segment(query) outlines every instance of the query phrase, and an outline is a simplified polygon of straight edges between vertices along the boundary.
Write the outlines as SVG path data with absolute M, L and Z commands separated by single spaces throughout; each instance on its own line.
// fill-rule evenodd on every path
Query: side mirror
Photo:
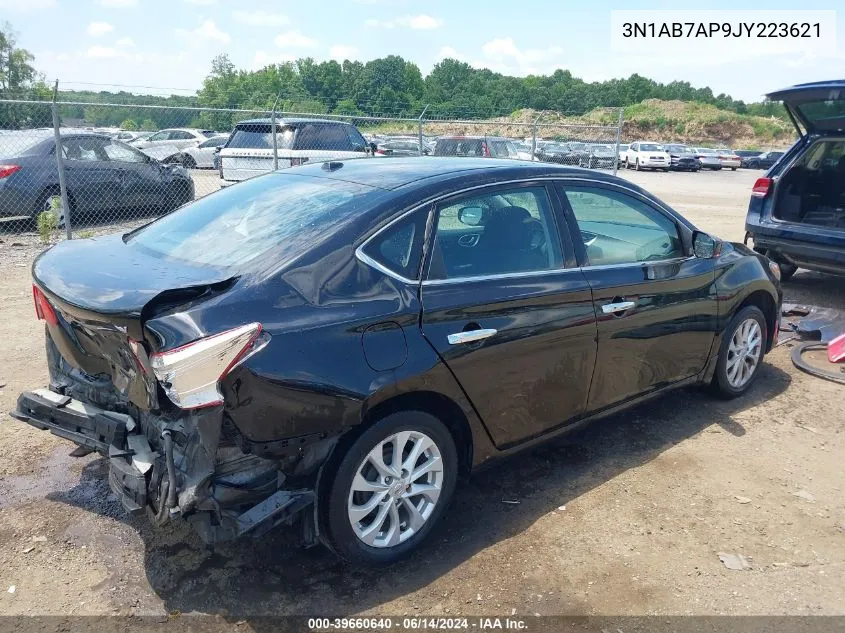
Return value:
M 458 213 L 458 220 L 463 224 L 470 226 L 476 226 L 480 224 L 483 216 L 483 209 L 480 207 L 462 207 Z
M 706 233 L 696 230 L 693 234 L 693 252 L 696 257 L 705 259 L 709 259 L 718 256 L 721 249 L 721 243 L 715 238 Z

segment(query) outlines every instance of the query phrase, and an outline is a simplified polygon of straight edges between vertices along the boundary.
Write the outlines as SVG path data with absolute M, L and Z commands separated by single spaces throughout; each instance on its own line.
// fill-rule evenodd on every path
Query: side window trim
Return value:
M 691 257 L 692 244 L 691 243 L 692 229 L 675 214 L 668 211 L 635 191 L 613 183 L 587 180 L 560 179 L 555 181 L 555 187 L 573 243 L 579 267 L 586 269 L 603 269 L 623 267 L 640 267 L 648 265 L 685 261 Z M 633 198 L 657 212 L 675 225 L 684 251 L 683 256 L 644 262 L 630 262 L 614 264 L 589 265 L 579 226 L 566 194 L 567 185 L 577 187 L 591 187 L 601 190 L 613 191 Z
M 392 278 L 407 284 L 418 285 L 427 268 L 428 245 L 430 238 L 429 232 L 435 204 L 428 202 L 409 209 L 377 229 L 355 249 L 355 255 L 358 260 Z M 425 212 L 425 223 L 420 247 L 422 250 L 419 267 L 414 278 L 409 278 L 371 257 L 366 251 L 370 243 L 377 240 L 382 234 L 388 231 L 395 225 L 411 217 L 416 213 L 421 213 Z

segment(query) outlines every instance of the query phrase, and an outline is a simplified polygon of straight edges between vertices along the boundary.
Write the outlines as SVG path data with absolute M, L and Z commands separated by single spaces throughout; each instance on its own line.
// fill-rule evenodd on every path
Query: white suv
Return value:
M 651 169 L 661 169 L 668 172 L 671 166 L 671 160 L 670 155 L 666 152 L 661 144 L 650 142 L 635 142 L 630 145 L 625 155 L 625 166 L 629 169 L 632 167 L 638 170 L 646 168 Z
M 345 122 L 320 119 L 281 118 L 276 120 L 276 144 L 279 168 L 292 167 L 308 163 L 363 157 L 370 154 L 370 146 L 354 125 Z M 271 118 L 241 121 L 236 125 L 225 146 L 220 151 L 217 160 L 221 186 L 226 186 L 273 170 L 273 139 Z

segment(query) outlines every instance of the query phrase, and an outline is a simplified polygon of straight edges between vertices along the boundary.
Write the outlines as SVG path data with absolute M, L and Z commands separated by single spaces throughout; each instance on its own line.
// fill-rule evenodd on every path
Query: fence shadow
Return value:
M 234 618 L 267 615 L 336 615 L 360 612 L 425 587 L 491 545 L 520 534 L 540 518 L 628 470 L 649 463 L 677 443 L 687 440 L 714 424 L 736 438 L 746 431 L 733 415 L 774 397 L 789 387 L 790 375 L 770 365 L 764 365 L 758 382 L 747 396 L 733 401 L 716 401 L 700 390 L 683 390 L 597 423 L 527 453 L 509 459 L 478 474 L 458 488 L 452 507 L 432 539 L 409 559 L 383 570 L 350 569 L 322 547 L 304 551 L 284 545 L 276 532 L 257 540 L 245 540 L 209 548 L 183 525 L 154 530 L 147 522 L 130 521 L 138 530 L 145 546 L 144 561 L 147 580 L 168 611 L 212 613 Z M 502 504 L 503 499 L 520 500 L 518 505 Z

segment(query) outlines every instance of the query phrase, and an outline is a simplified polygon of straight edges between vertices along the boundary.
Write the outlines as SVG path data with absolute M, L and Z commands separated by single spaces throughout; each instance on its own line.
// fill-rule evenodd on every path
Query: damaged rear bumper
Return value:
M 206 411 L 201 419 L 145 421 L 143 425 L 129 414 L 110 411 L 47 389 L 39 389 L 21 394 L 12 417 L 98 452 L 109 460 L 109 486 L 127 511 L 134 514 L 150 513 L 158 525 L 180 516 L 191 524 L 205 541 L 211 543 L 235 539 L 247 534 L 258 536 L 279 525 L 300 522 L 303 528 L 302 540 L 307 546 L 316 543 L 313 515 L 314 493 L 310 488 L 284 489 L 285 476 L 268 460 L 238 452 L 236 456 L 221 463 L 217 458 L 217 443 L 208 447 L 207 434 L 216 426 L 219 431 L 210 433 L 218 440 L 222 411 Z M 163 441 L 164 434 L 177 439 Z M 176 492 L 170 491 L 172 481 Z

